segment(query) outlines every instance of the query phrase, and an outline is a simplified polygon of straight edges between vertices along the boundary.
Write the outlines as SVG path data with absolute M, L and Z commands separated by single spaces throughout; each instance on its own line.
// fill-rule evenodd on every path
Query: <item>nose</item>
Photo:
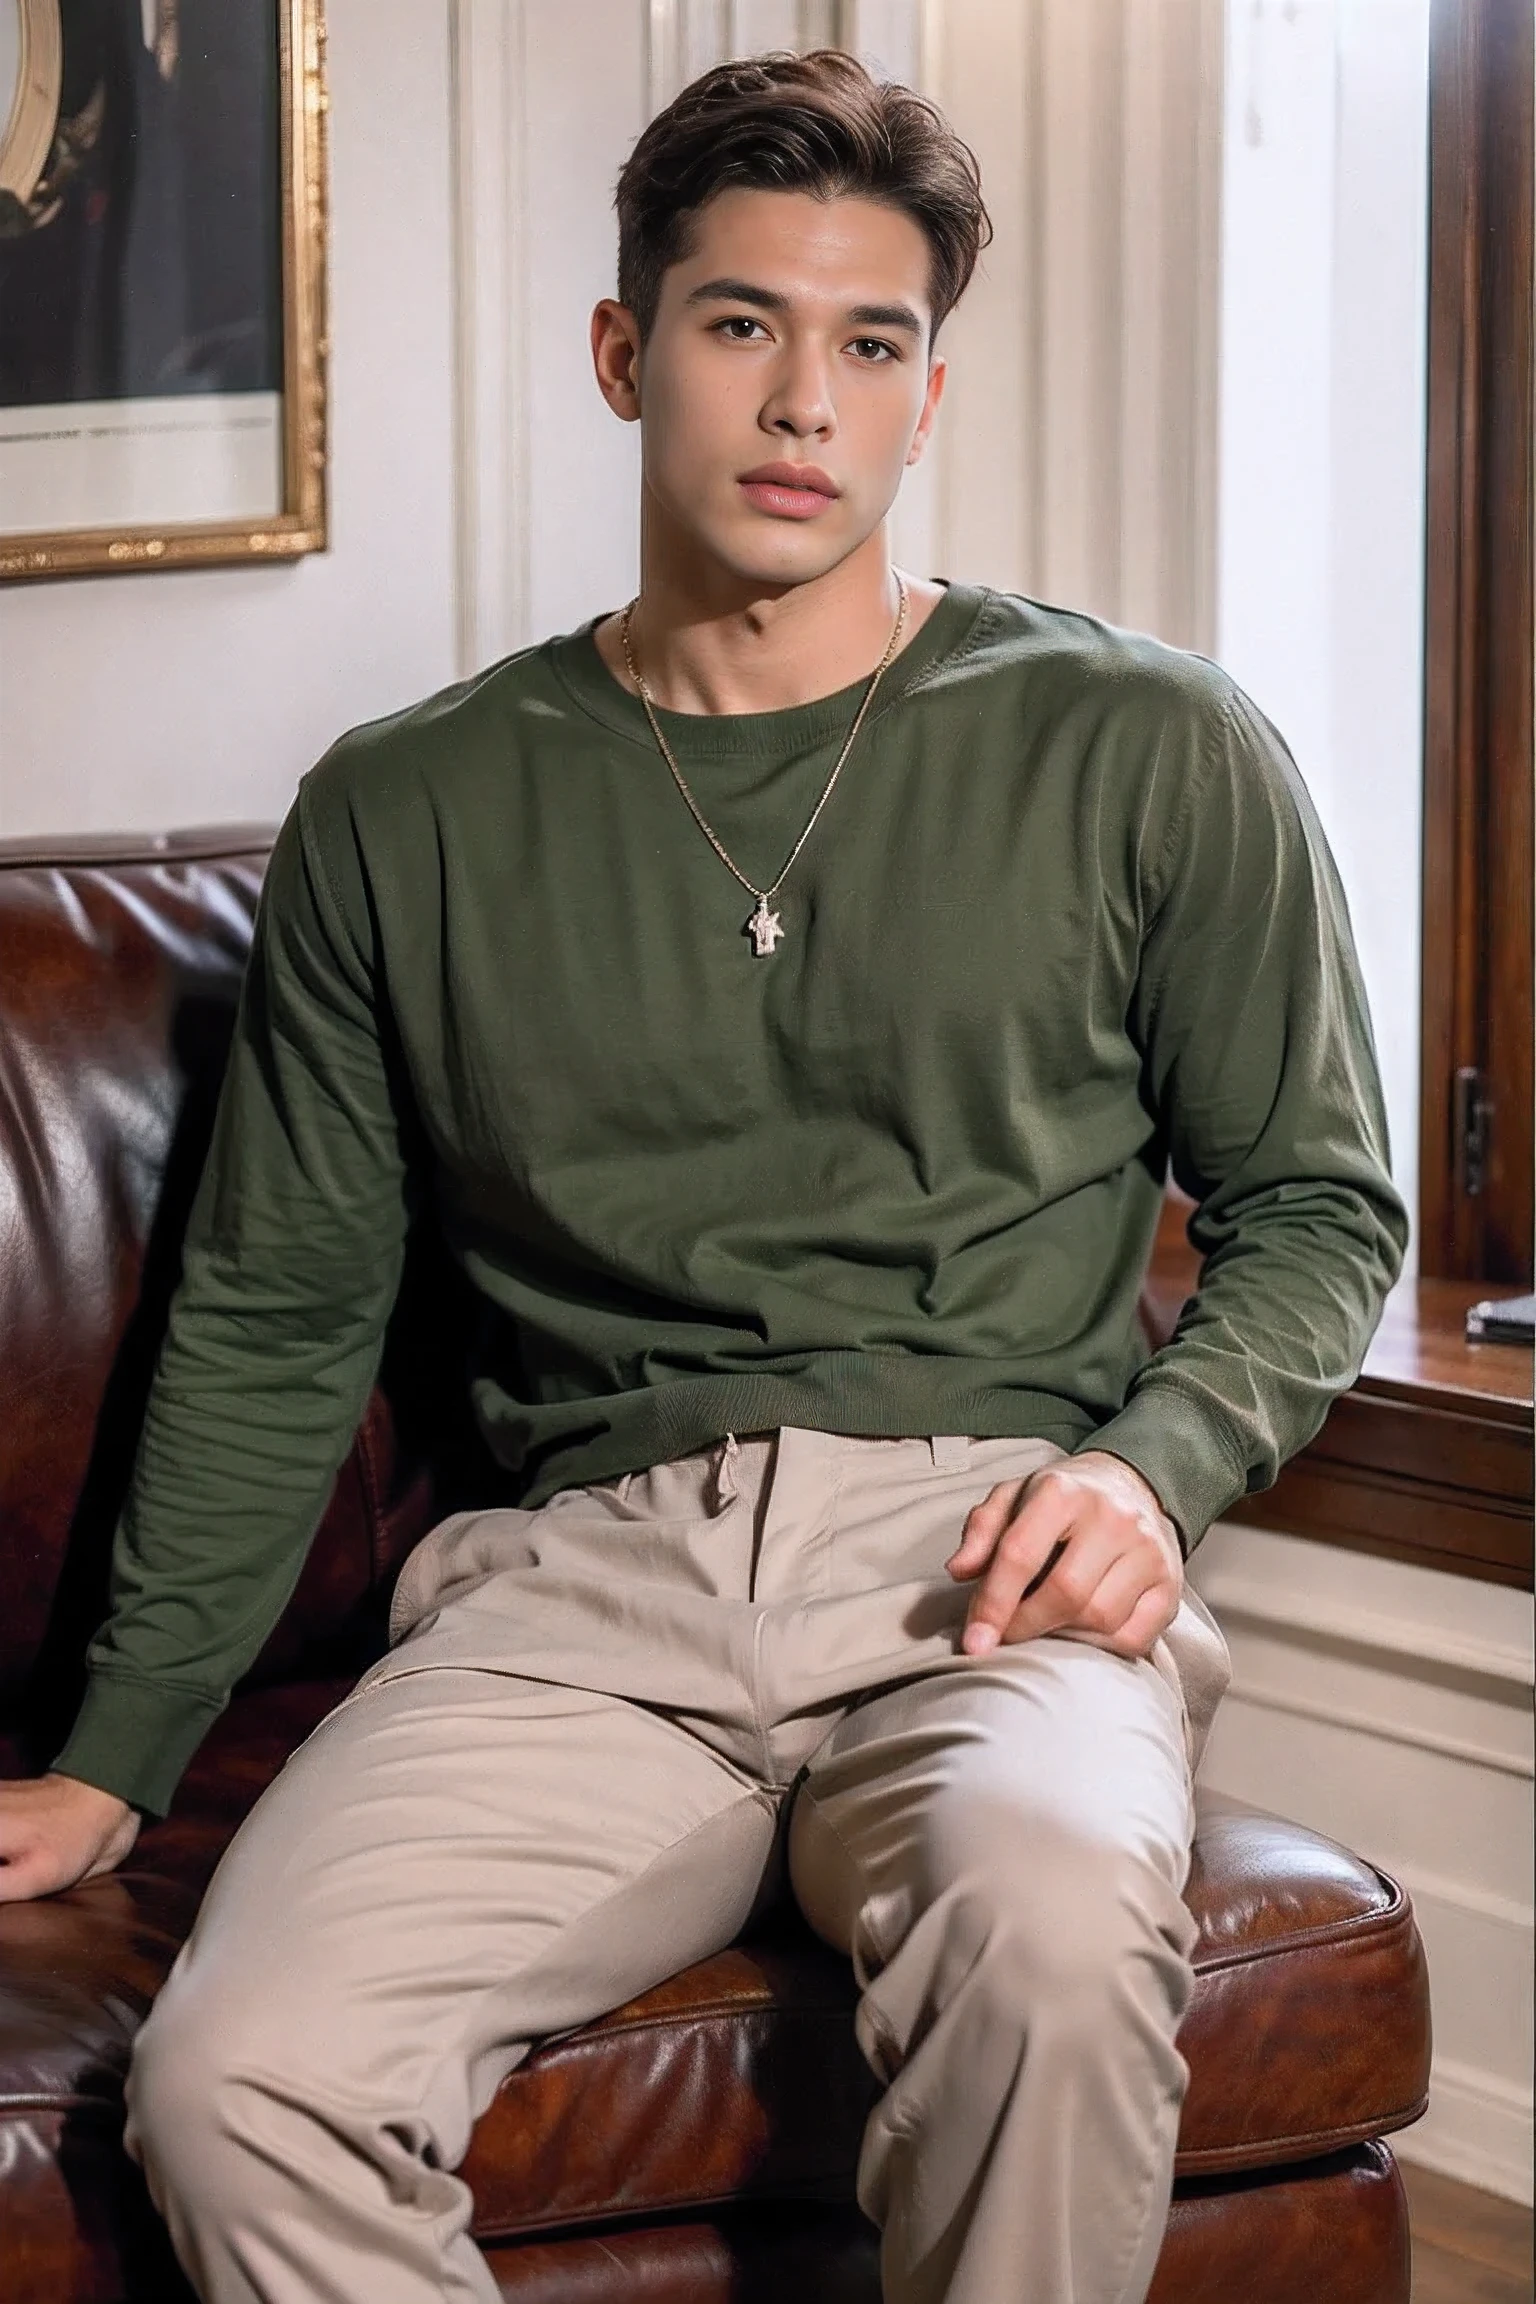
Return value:
M 827 366 L 819 351 L 810 346 L 787 348 L 759 418 L 763 429 L 797 439 L 824 439 L 832 436 L 837 427 Z

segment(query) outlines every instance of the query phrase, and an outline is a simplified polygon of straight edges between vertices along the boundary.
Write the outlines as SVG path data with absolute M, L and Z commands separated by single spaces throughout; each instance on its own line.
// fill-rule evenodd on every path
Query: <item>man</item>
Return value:
M 228 1076 L 79 1723 L 52 1776 L 4 1795 L 9 1894 L 41 1893 L 120 1861 L 280 1610 L 374 1374 L 410 1219 L 435 1221 L 483 1301 L 472 1400 L 519 1501 L 447 1519 L 405 1566 L 386 1655 L 291 1761 L 233 1844 L 134 2058 L 128 2141 L 208 2304 L 492 2298 L 457 2167 L 477 2113 L 522 2054 L 730 1940 L 779 1876 L 858 1974 L 858 2042 L 885 2086 L 857 2175 L 892 2304 L 1123 2304 L 1146 2293 L 1162 2235 L 1185 2071 L 1174 2040 L 1190 1986 L 1190 1772 L 1226 1674 L 1221 1637 L 1183 1586 L 1183 1556 L 1211 1519 L 1307 1438 L 1356 1369 L 1405 1240 L 1345 906 L 1307 799 L 1276 735 L 1216 667 L 1080 615 L 891 569 L 885 515 L 938 416 L 945 368 L 933 345 L 987 228 L 972 160 L 929 107 L 827 54 L 721 67 L 650 124 L 620 176 L 620 294 L 594 313 L 593 358 L 609 406 L 642 426 L 644 514 L 637 602 L 342 741 L 305 780 L 273 853 Z M 1148 1359 L 1133 1309 L 1169 1162 L 1197 1200 L 1204 1275 L 1171 1343 Z

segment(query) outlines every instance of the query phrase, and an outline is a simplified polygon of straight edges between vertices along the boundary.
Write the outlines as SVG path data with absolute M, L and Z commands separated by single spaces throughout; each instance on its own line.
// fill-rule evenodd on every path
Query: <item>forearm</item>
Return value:
M 278 1619 L 297 1578 L 375 1374 L 385 1303 L 351 1305 L 344 1320 L 310 1307 L 302 1328 L 270 1318 L 254 1331 L 248 1313 L 205 1267 L 188 1271 L 150 1402 L 132 1488 L 115 1537 L 109 1616 L 88 1650 L 88 1693 L 57 1768 L 154 1812 L 163 1812 L 180 1773 Z
M 1207 1255 L 1197 1291 L 1185 1307 L 1173 1336 L 1132 1381 L 1123 1410 L 1084 1444 L 1122 1457 L 1144 1475 L 1176 1524 L 1187 1550 L 1238 1496 L 1271 1485 L 1284 1461 L 1316 1435 L 1337 1395 L 1355 1380 L 1386 1295 L 1401 1269 L 1407 1226 L 1403 1206 L 1383 1173 L 1375 1182 L 1301 1181 L 1276 1186 L 1234 1207 Z

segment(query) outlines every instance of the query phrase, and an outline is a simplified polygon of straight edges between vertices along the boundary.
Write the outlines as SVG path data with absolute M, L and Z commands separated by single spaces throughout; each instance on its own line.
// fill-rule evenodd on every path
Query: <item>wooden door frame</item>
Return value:
M 1530 1284 L 1532 1256 L 1532 212 L 1533 26 L 1530 0 L 1433 0 L 1431 16 L 1425 716 L 1419 1261 L 1425 1276 Z M 1477 1094 L 1487 1101 L 1481 1175 L 1475 1175 Z

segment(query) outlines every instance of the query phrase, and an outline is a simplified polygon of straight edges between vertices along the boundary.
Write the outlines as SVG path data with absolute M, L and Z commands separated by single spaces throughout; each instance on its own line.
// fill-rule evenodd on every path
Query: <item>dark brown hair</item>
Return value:
M 834 49 L 804 55 L 774 53 L 720 64 L 691 83 L 645 127 L 619 176 L 615 200 L 619 223 L 618 294 L 647 337 L 655 320 L 664 272 L 689 254 L 692 220 L 712 197 L 733 186 L 868 197 L 906 212 L 926 235 L 931 253 L 930 286 L 934 334 L 969 282 L 979 251 L 992 237 L 976 160 L 935 107 L 902 85 L 877 81 L 853 56 Z

